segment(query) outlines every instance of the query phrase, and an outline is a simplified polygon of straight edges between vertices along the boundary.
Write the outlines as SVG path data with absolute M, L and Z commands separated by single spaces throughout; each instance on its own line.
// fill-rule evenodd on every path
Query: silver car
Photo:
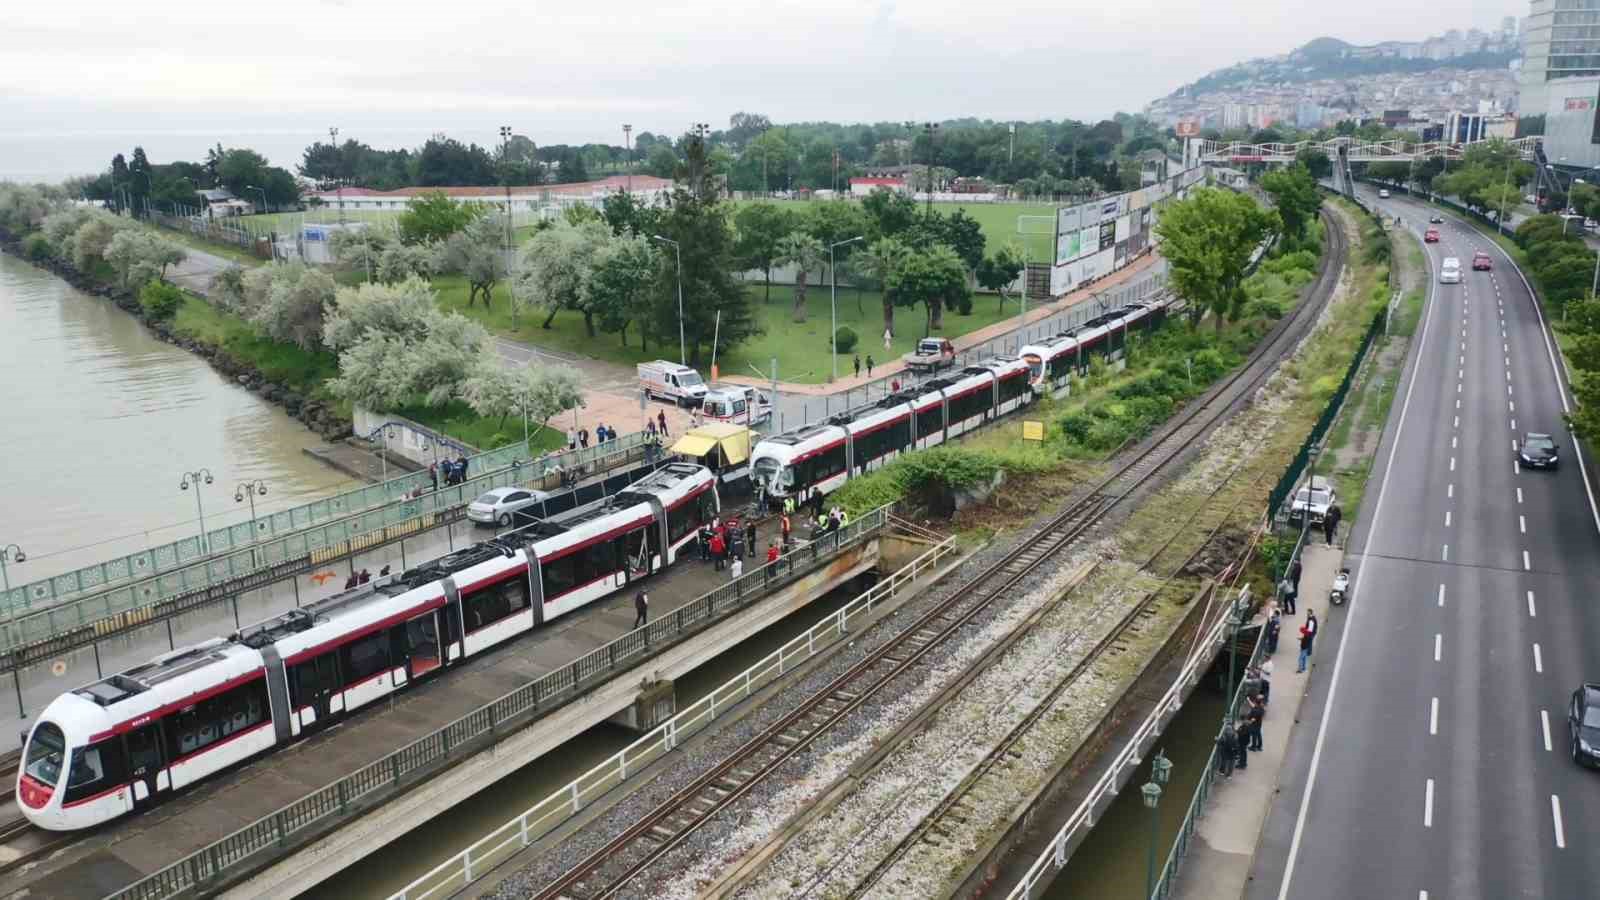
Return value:
M 541 491 L 512 487 L 492 489 L 481 496 L 467 506 L 467 519 L 482 524 L 496 524 L 507 527 L 512 521 L 512 514 L 518 510 L 538 504 L 546 499 L 547 494 Z

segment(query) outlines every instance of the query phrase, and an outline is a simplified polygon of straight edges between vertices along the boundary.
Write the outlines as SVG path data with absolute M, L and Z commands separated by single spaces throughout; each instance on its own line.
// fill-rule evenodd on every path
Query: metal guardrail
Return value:
M 1032 864 L 1017 885 L 1007 896 L 1009 900 L 1029 900 L 1043 895 L 1048 875 L 1066 865 L 1070 850 L 1094 826 L 1096 810 L 1118 794 L 1123 776 L 1139 765 L 1143 754 L 1154 742 L 1169 719 L 1182 705 L 1186 689 L 1194 685 L 1209 666 L 1211 653 L 1195 652 L 1188 660 L 1172 684 L 1114 759 L 1110 767 L 1095 783 L 1088 794 Z M 1227 616 L 1221 616 L 1197 647 L 1223 644 L 1229 625 Z M 1193 827 L 1193 803 L 1180 840 L 1185 842 Z M 1202 789 L 1206 788 L 1215 763 L 1214 756 L 1208 759 L 1207 774 L 1202 777 Z M 1247 603 L 1249 591 L 1245 586 L 1235 603 Z M 1242 693 L 1244 681 L 1241 677 L 1239 689 Z M 1176 867 L 1169 859 L 1169 867 Z
M 353 489 L 327 498 L 208 532 L 203 542 L 199 534 L 0 592 L 0 622 L 123 582 L 168 575 L 212 561 L 238 550 L 252 550 L 258 553 L 274 539 L 299 537 L 299 533 L 316 525 L 388 505 L 412 504 L 407 495 L 432 487 L 426 470 Z M 603 445 L 563 452 L 552 458 L 565 467 L 587 463 L 597 456 L 642 445 L 643 434 L 630 434 Z M 468 471 L 488 472 L 531 459 L 523 445 L 515 444 L 495 450 L 487 451 L 469 459 Z M 466 492 L 504 485 L 488 483 L 480 478 L 467 481 Z M 189 576 L 182 589 L 193 589 L 193 575 Z M 6 646 L 0 634 L 0 648 Z
M 522 727 L 530 717 L 559 707 L 593 686 L 764 595 L 769 588 L 787 583 L 885 527 L 888 507 L 869 512 L 838 531 L 799 546 L 774 563 L 766 564 L 722 585 L 649 624 L 633 631 L 475 710 L 436 731 L 316 791 L 113 894 L 105 900 L 164 900 L 211 881 L 227 870 L 265 850 L 283 847 L 306 831 L 367 808 L 370 803 L 418 781 L 452 759 L 477 752 L 484 739 Z M 832 618 L 845 625 L 843 609 Z
M 215 586 L 230 585 L 255 573 L 309 558 L 314 563 L 358 549 L 362 541 L 398 527 L 421 531 L 430 515 L 442 515 L 470 502 L 486 490 L 547 478 L 553 484 L 557 476 L 546 474 L 538 461 L 514 453 L 502 456 L 507 464 L 459 484 L 432 490 L 426 471 L 386 483 L 408 481 L 419 496 L 398 499 L 382 506 L 265 541 L 245 542 L 235 549 L 154 575 L 59 601 L 32 612 L 24 610 L 0 622 L 0 656 L 119 615 L 139 616 L 143 610 L 167 601 L 193 595 Z M 630 437 L 550 457 L 550 463 L 587 465 L 601 459 L 627 454 L 643 445 L 641 437 Z
M 597 766 L 485 836 L 391 896 L 390 900 L 421 900 L 454 894 L 511 856 L 555 830 L 600 797 L 638 773 L 759 690 L 851 632 L 852 623 L 871 613 L 874 604 L 891 597 L 956 551 L 955 538 L 946 538 L 804 633 L 795 638 Z

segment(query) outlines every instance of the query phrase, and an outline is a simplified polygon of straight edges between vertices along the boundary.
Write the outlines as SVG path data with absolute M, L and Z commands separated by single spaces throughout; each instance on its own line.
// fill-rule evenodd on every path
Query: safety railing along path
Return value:
M 22 649 L 49 642 L 56 637 L 121 616 L 136 621 L 152 617 L 154 608 L 163 603 L 187 600 L 211 590 L 235 591 L 250 588 L 245 579 L 260 572 L 276 572 L 289 563 L 319 562 L 359 549 L 363 541 L 382 542 L 400 533 L 413 534 L 460 518 L 460 509 L 483 492 L 494 488 L 537 483 L 554 488 L 560 480 L 553 467 L 605 468 L 642 453 L 642 439 L 633 437 L 551 456 L 544 461 L 512 455 L 508 464 L 456 485 L 442 485 L 434 491 L 425 471 L 407 496 L 383 506 L 267 540 L 242 544 L 237 549 L 120 585 L 114 585 L 0 618 L 0 664 Z
M 411 497 L 419 490 L 431 490 L 432 482 L 426 470 L 357 488 L 306 504 L 161 545 L 0 592 L 0 622 L 124 582 L 169 575 L 205 563 L 214 562 L 242 550 L 264 551 L 270 560 L 274 553 L 262 549 L 277 539 L 292 538 L 317 525 L 359 513 L 416 503 Z M 596 458 L 643 445 L 645 435 L 638 433 L 620 437 L 617 441 L 550 455 L 550 461 L 568 469 L 592 463 Z M 522 443 L 478 454 L 468 460 L 468 472 L 496 473 L 532 459 Z M 466 481 L 456 493 L 472 494 L 503 485 L 483 476 Z M 183 589 L 193 589 L 193 575 L 180 583 Z
M 865 514 L 837 531 L 802 544 L 776 561 L 752 570 L 661 617 L 473 711 L 438 730 L 318 790 L 111 895 L 105 900 L 164 900 L 215 881 L 230 868 L 268 850 L 280 849 L 406 788 L 453 761 L 480 751 L 484 744 L 520 728 L 627 669 L 813 571 L 886 527 L 888 506 Z M 673 746 L 681 734 L 674 722 L 704 704 L 704 699 L 650 734 L 668 734 Z M 570 802 L 576 810 L 604 790 L 594 786 L 571 792 Z M 859 607 L 852 605 L 828 617 L 843 627 Z M 617 755 L 623 770 L 641 765 L 640 756 Z M 934 549 L 946 554 L 954 544 L 946 541 Z M 787 663 L 796 661 L 795 651 L 788 650 Z

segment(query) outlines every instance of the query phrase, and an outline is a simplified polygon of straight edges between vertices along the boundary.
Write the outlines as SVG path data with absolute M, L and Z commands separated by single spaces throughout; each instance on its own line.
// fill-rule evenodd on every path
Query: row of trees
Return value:
M 1453 197 L 1472 210 L 1488 215 L 1497 215 L 1501 209 L 1513 210 L 1523 201 L 1522 185 L 1534 178 L 1535 170 L 1532 164 L 1521 160 L 1516 149 L 1503 140 L 1471 144 L 1459 162 L 1451 162 L 1439 156 L 1413 162 L 1384 162 L 1367 164 L 1365 174 L 1370 178 L 1398 185 L 1414 184 L 1416 189 Z
M 592 166 L 609 162 L 611 150 L 600 145 L 539 147 L 525 135 L 514 135 L 498 146 L 486 147 L 437 134 L 415 149 L 378 150 L 365 143 L 349 138 L 342 143 L 317 142 L 307 147 L 297 168 L 300 175 L 317 184 L 350 184 L 386 190 L 409 186 L 447 186 L 512 184 L 569 183 L 588 181 Z M 621 148 L 616 148 L 620 165 Z M 596 146 L 605 151 L 596 155 Z
M 94 208 L 64 206 L 38 220 L 38 232 L 25 238 L 25 251 L 32 259 L 53 258 L 87 276 L 102 277 L 107 267 L 121 287 L 133 289 L 151 280 L 163 280 L 168 269 L 186 259 L 186 252 L 182 247 L 151 232 L 135 221 Z
M 1204 315 L 1211 314 L 1217 331 L 1221 331 L 1224 322 L 1239 318 L 1249 298 L 1243 287 L 1253 252 L 1274 232 L 1285 228 L 1282 212 L 1264 208 L 1249 195 L 1220 188 L 1202 187 L 1192 190 L 1187 198 L 1169 202 L 1163 209 L 1156 230 L 1162 241 L 1161 251 L 1169 266 L 1169 278 L 1176 291 L 1188 301 L 1188 315 L 1191 326 L 1197 325 Z M 1301 191 L 1297 185 L 1284 192 L 1290 199 L 1291 215 L 1309 221 L 1293 196 Z M 1310 174 L 1297 166 L 1293 179 L 1310 181 Z
M 1526 253 L 1528 273 L 1538 286 L 1544 300 L 1558 315 L 1557 328 L 1570 336 L 1563 344 L 1566 359 L 1573 371 L 1573 390 L 1578 402 L 1566 419 L 1579 436 L 1592 439 L 1600 435 L 1600 304 L 1592 290 L 1597 256 L 1578 235 L 1568 233 L 1562 219 L 1555 215 L 1536 215 L 1518 225 L 1513 239 Z
M 113 157 L 107 170 L 97 175 L 70 179 L 63 188 L 75 198 L 103 201 L 114 209 L 129 208 L 141 217 L 151 207 L 201 206 L 200 190 L 224 188 L 237 197 L 254 201 L 264 198 L 267 204 L 278 208 L 298 205 L 301 192 L 300 185 L 292 174 L 281 168 L 272 166 L 261 154 L 246 148 L 224 148 L 220 143 L 207 151 L 204 160 L 197 162 L 179 161 L 163 164 L 152 164 L 142 147 L 134 147 L 130 158 L 119 153 Z

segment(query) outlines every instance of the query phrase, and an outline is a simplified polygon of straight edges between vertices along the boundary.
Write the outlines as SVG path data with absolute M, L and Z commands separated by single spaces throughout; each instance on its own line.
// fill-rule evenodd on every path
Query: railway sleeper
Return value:
M 653 825 L 643 835 L 652 837 L 660 843 L 665 843 L 671 840 L 676 836 L 676 832 L 665 827 L 658 823 Z

